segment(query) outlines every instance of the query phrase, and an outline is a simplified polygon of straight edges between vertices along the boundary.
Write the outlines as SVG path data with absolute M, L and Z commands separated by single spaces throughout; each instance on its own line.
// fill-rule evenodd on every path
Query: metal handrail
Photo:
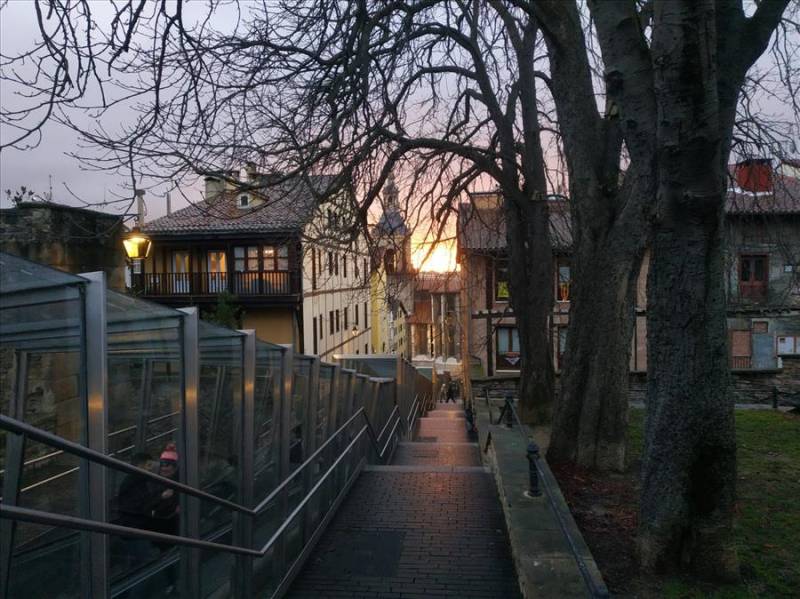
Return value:
M 102 465 L 128 473 L 140 475 L 169 488 L 247 515 L 256 516 L 301 472 L 308 466 L 315 461 L 319 454 L 359 416 L 363 416 L 366 422 L 365 426 L 379 459 L 383 459 L 389 440 L 380 450 L 380 440 L 399 408 L 396 404 L 380 433 L 376 436 L 364 408 L 360 408 L 312 454 L 296 469 L 288 476 L 261 502 L 254 508 L 248 508 L 237 503 L 224 499 L 188 485 L 162 476 L 101 453 L 5 415 L 0 415 L 0 427 L 10 432 L 24 435 L 34 440 L 59 448 L 63 451 Z M 388 439 L 391 439 L 401 418 L 399 413 Z M 8 506 L 2 505 L 0 509 L 4 510 Z
M 543 489 L 546 496 L 551 505 L 562 533 L 566 539 L 584 581 L 590 592 L 592 597 L 608 597 L 608 592 L 603 589 L 598 589 L 581 554 L 578 550 L 561 512 L 555 508 L 554 493 L 546 477 L 543 476 L 538 457 L 538 448 L 531 436 L 527 435 L 523 429 L 523 425 L 516 411 L 512 397 L 506 397 L 505 404 L 496 424 L 500 424 L 504 413 L 509 410 L 507 414 L 517 421 L 518 429 L 528 447 L 528 455 L 529 463 L 535 468 L 536 476 Z M 532 459 L 531 452 L 531 444 L 536 448 L 536 459 Z M 486 400 L 489 404 L 487 392 Z
M 221 544 L 194 538 L 157 532 L 58 514 L 54 514 L 43 511 L 0 504 L 0 518 L 12 519 L 93 532 L 145 539 L 153 541 L 193 547 L 223 551 L 256 557 L 263 557 L 269 551 L 280 536 L 350 451 L 368 430 L 370 424 L 365 424 L 316 483 L 287 517 L 261 550 L 250 549 L 234 545 Z M 15 420 L 1 416 L 0 425 L 9 431 L 18 428 L 10 426 L 7 420 Z M 391 434 L 379 455 L 383 455 L 388 447 L 388 443 L 391 439 Z M 362 407 L 354 414 L 349 423 L 363 411 Z M 400 421 L 398 417 L 392 430 L 393 433 Z M 244 508 L 238 511 L 256 511 Z M 84 455 L 85 458 L 91 460 L 92 456 Z M 232 503 L 221 499 L 221 503 Z M 201 495 L 207 495 L 200 490 Z

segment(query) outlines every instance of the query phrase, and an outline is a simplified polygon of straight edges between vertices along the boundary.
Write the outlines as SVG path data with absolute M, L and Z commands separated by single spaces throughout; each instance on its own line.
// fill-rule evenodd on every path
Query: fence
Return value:
M 106 290 L 102 273 L 74 276 L 0 253 L 0 462 L 3 466 L 0 511 L 0 597 L 158 597 L 177 592 L 183 597 L 281 596 L 365 463 L 389 457 L 399 436 L 412 428 L 421 403 L 412 366 L 400 360 L 394 377 L 373 377 L 257 340 L 252 331 L 233 331 L 200 321 L 195 309 L 173 310 Z

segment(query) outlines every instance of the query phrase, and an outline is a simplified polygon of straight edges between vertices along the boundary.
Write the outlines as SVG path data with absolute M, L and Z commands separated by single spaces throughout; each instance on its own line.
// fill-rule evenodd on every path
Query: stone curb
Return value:
M 523 493 L 528 487 L 528 463 L 526 457 L 526 444 L 518 430 L 490 424 L 488 411 L 476 401 L 477 419 L 482 457 L 493 473 L 503 509 L 521 591 L 525 598 L 564 598 L 609 597 L 609 593 L 594 559 L 571 514 L 557 482 L 544 458 L 537 460 L 542 491 L 547 484 L 549 492 L 539 497 L 529 498 Z M 492 438 L 485 453 L 489 432 Z M 530 436 L 531 431 L 526 427 L 526 433 Z

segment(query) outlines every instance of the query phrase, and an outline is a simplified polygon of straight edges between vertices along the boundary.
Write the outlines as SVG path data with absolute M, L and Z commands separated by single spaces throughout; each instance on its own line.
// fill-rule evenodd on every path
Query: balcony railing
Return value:
M 131 280 L 132 288 L 137 292 L 147 296 L 214 295 L 226 291 L 241 296 L 272 296 L 299 293 L 299 279 L 290 271 L 272 271 L 266 272 L 181 273 L 145 273 L 133 274 Z

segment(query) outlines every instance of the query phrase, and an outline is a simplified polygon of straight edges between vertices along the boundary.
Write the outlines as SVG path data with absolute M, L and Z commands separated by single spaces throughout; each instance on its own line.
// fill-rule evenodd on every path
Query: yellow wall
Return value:
M 286 308 L 264 308 L 247 310 L 244 315 L 242 324 L 244 329 L 255 329 L 257 339 L 277 344 L 293 344 L 298 351 L 297 342 L 298 338 L 295 334 L 295 325 L 294 310 Z

